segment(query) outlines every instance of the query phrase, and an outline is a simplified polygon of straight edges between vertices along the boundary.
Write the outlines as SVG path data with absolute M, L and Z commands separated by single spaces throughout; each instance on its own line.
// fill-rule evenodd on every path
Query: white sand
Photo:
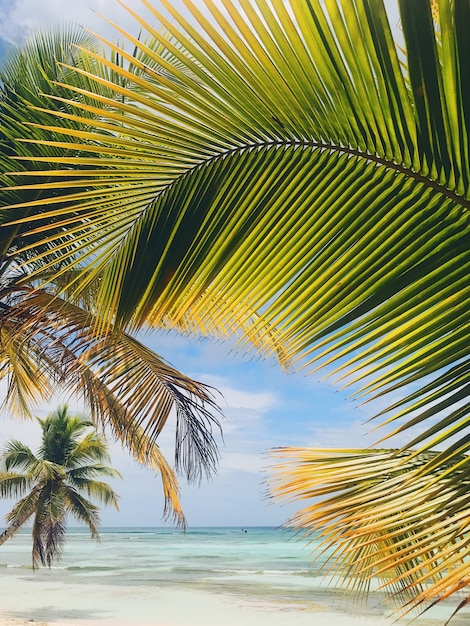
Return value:
M 371 617 L 347 615 L 343 613 L 333 613 L 306 609 L 298 611 L 292 608 L 272 607 L 274 605 L 238 606 L 213 597 L 209 604 L 205 595 L 198 592 L 176 592 L 171 594 L 159 608 L 154 617 L 142 619 L 142 615 L 134 615 L 130 606 L 120 617 L 103 618 L 95 620 L 79 619 L 52 620 L 48 623 L 31 619 L 27 621 L 19 619 L 5 618 L 0 617 L 0 626 L 171 626 L 391 626 L 392 621 L 378 616 Z M 438 622 L 419 619 L 413 623 L 417 626 L 434 626 Z
M 67 589 L 39 588 L 33 583 L 29 593 L 14 597 L 3 589 L 1 595 L 0 626 L 304 626 L 391 626 L 393 620 L 380 615 L 369 616 L 351 615 L 339 611 L 327 612 L 314 602 L 298 604 L 271 601 L 261 602 L 244 601 L 238 597 L 189 589 L 175 590 L 160 589 L 156 594 L 149 594 L 148 588 L 138 587 L 123 588 L 116 595 L 116 587 L 112 588 L 113 597 L 108 596 L 112 589 L 104 585 L 97 585 L 93 593 L 80 596 L 80 589 Z M 442 626 L 448 613 L 448 608 L 439 620 L 422 617 L 413 622 L 414 626 Z M 468 623 L 459 619 L 458 625 Z M 400 625 L 408 624 L 408 620 L 404 620 Z
M 105 576 L 94 584 L 70 584 L 66 576 L 61 580 L 43 570 L 34 574 L 25 570 L 21 571 L 6 568 L 1 572 L 0 595 L 0 626 L 392 626 L 394 619 L 386 616 L 390 611 L 381 604 L 383 598 L 382 594 L 373 594 L 372 605 L 373 615 L 352 614 L 352 609 L 348 610 L 343 594 L 326 596 L 317 593 L 309 602 L 289 602 L 271 598 L 256 601 L 227 593 L 197 589 L 197 585 L 189 586 L 112 585 L 106 584 Z M 452 611 L 448 605 L 433 609 L 433 613 L 416 619 L 412 626 L 442 626 Z M 464 626 L 470 624 L 470 612 L 466 612 L 452 622 L 452 626 Z M 411 620 L 399 621 L 399 626 L 407 626 Z
M 349 616 L 342 613 L 329 613 L 319 610 L 313 602 L 309 605 L 278 602 L 252 602 L 227 595 L 190 590 L 162 590 L 156 594 L 149 594 L 148 588 L 139 587 L 123 588 L 119 595 L 114 595 L 111 604 L 108 593 L 117 591 L 100 584 L 92 597 L 83 597 L 81 609 L 77 607 L 79 588 L 73 596 L 69 593 L 51 598 L 45 592 L 36 597 L 36 592 L 17 600 L 17 608 L 10 612 L 11 616 L 24 614 L 30 621 L 9 618 L 2 622 L 2 614 L 8 615 L 9 611 L 0 610 L 0 626 L 44 626 L 48 623 L 52 626 L 313 626 L 378 626 L 392 623 L 375 617 L 373 619 Z M 16 604 L 11 595 L 6 602 L 13 608 Z M 28 617 L 33 613 L 38 618 Z
M 26 621 L 6 618 L 0 618 L 0 626 L 48 626 L 45 622 Z

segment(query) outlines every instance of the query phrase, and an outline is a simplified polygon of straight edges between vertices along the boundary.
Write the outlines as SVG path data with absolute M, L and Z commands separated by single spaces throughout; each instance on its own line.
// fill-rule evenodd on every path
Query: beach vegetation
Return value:
M 98 42 L 82 30 L 65 28 L 61 31 L 38 33 L 30 39 L 5 62 L 0 73 L 0 177 L 2 181 L 1 205 L 35 201 L 48 224 L 56 223 L 60 240 L 45 241 L 29 208 L 0 212 L 0 247 L 0 375 L 7 383 L 7 393 L 2 406 L 15 416 L 29 417 L 39 401 L 49 401 L 53 393 L 66 393 L 83 399 L 93 420 L 126 446 L 138 461 L 150 467 L 161 476 L 164 495 L 164 514 L 184 527 L 185 521 L 179 497 L 178 471 L 194 482 L 214 471 L 217 459 L 215 432 L 219 431 L 218 410 L 214 395 L 209 387 L 184 375 L 132 335 L 111 326 L 101 333 L 97 307 L 100 277 L 87 281 L 88 266 L 79 267 L 86 239 L 76 239 L 74 227 L 66 228 L 48 214 L 47 207 L 56 209 L 58 195 L 69 192 L 63 176 L 57 177 L 55 160 L 62 150 L 52 147 L 57 133 L 49 128 L 51 119 L 44 106 L 65 115 L 61 120 L 62 131 L 78 137 L 90 121 L 99 115 L 99 97 L 113 97 L 110 89 L 93 85 L 94 110 L 85 112 L 79 121 L 69 114 L 63 102 L 72 84 L 78 89 L 90 90 L 90 81 L 78 70 L 86 68 L 112 79 L 112 72 L 80 54 L 79 47 L 95 48 Z M 175 430 L 175 471 L 156 443 L 156 437 L 167 424 Z M 27 188 L 33 182 L 42 184 L 44 170 L 49 170 L 52 187 L 49 191 Z M 73 256 L 78 265 L 64 264 L 60 257 L 65 249 Z M 71 158 L 84 158 L 87 152 L 78 148 L 67 152 Z M 103 232 L 113 230 L 110 212 L 101 225 Z M 13 189 L 10 172 L 16 170 L 15 182 L 25 183 Z M 73 64 L 74 71 L 65 69 L 64 64 Z M 82 284 L 79 294 L 72 286 Z M 33 166 L 30 157 L 38 160 Z
M 0 546 L 32 520 L 32 564 L 34 569 L 40 565 L 50 567 L 60 556 L 64 543 L 68 517 L 87 525 L 93 538 L 99 538 L 99 508 L 92 500 L 118 508 L 118 496 L 109 484 L 98 479 L 102 477 L 115 478 L 120 476 L 119 472 L 104 464 L 110 460 L 105 439 L 96 432 L 92 422 L 69 414 L 67 406 L 63 405 L 43 419 L 38 419 L 42 432 L 41 444 L 36 455 L 28 446 L 17 440 L 10 441 L 5 445 L 1 454 L 0 483 L 0 497 L 21 497 L 6 516 L 8 526 L 0 535 Z
M 294 521 L 306 531 L 321 532 L 333 551 L 332 566 L 347 574 L 347 586 L 367 590 L 374 575 L 408 610 L 437 602 L 465 589 L 470 582 L 468 486 L 470 479 L 468 392 L 470 380 L 469 340 L 470 78 L 468 26 L 470 14 L 469 0 L 398 0 L 399 25 L 392 25 L 383 0 L 258 0 L 186 2 L 184 15 L 168 0 L 156 4 L 141 0 L 152 20 L 127 8 L 142 36 L 119 31 L 126 45 L 106 41 L 108 53 L 79 44 L 83 61 L 62 60 L 61 75 L 43 90 L 52 96 L 28 111 L 41 116 L 29 127 L 42 134 L 19 144 L 24 153 L 14 155 L 21 171 L 11 175 L 6 222 L 16 235 L 15 254 L 24 256 L 28 276 L 17 281 L 36 285 L 43 277 L 56 286 L 53 302 L 77 303 L 93 290 L 93 337 L 149 329 L 173 329 L 195 335 L 236 338 L 239 349 L 266 357 L 275 356 L 283 366 L 310 374 L 323 367 L 365 401 L 374 401 L 383 427 L 375 450 L 283 450 L 274 493 L 308 502 Z

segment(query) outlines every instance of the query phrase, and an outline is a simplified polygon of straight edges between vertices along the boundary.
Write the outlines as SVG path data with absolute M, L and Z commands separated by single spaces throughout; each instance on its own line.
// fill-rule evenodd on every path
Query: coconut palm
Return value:
M 32 109 L 42 115 L 38 128 L 55 136 L 35 139 L 28 154 L 20 155 L 21 179 L 8 193 L 32 195 L 10 204 L 8 228 L 17 229 L 18 251 L 28 256 L 29 281 L 47 273 L 63 300 L 77 299 L 94 288 L 95 333 L 165 328 L 217 336 L 238 336 L 241 349 L 252 346 L 264 356 L 276 353 L 283 365 L 313 371 L 324 364 L 365 398 L 391 397 L 383 414 L 387 424 L 397 423 L 386 435 L 411 433 L 404 447 L 365 451 L 288 451 L 278 492 L 296 497 L 319 496 L 297 520 L 306 528 L 329 523 L 326 541 L 338 543 L 335 559 L 354 572 L 351 584 L 364 585 L 376 570 L 392 588 L 406 591 L 413 606 L 443 598 L 468 585 L 470 579 L 468 485 L 470 466 L 468 453 L 469 311 L 469 129 L 468 0 L 399 0 L 401 36 L 396 44 L 383 0 L 248 0 L 198 3 L 186 0 L 184 16 L 167 0 L 161 0 L 162 9 L 141 0 L 156 20 L 150 23 L 128 8 L 143 36 L 119 32 L 129 45 L 108 44 L 110 53 L 81 49 L 88 66 L 68 62 L 61 67 L 76 78 L 55 84 L 68 94 L 52 96 L 51 104 Z M 56 151 L 46 158 L 32 152 L 41 148 Z M 375 475 L 381 466 L 388 468 L 378 483 Z M 64 127 L 64 120 L 74 121 L 80 128 Z M 53 249 L 52 260 L 41 248 Z
M 14 414 L 30 414 L 35 402 L 41 399 L 48 400 L 57 387 L 84 398 L 95 422 L 104 425 L 131 450 L 136 459 L 150 466 L 161 475 L 165 499 L 165 514 L 172 514 L 177 523 L 184 525 L 185 521 L 179 500 L 179 487 L 175 472 L 165 459 L 155 441 L 173 411 L 176 411 L 176 465 L 192 481 L 215 470 L 218 449 L 211 429 L 218 428 L 217 407 L 210 389 L 180 373 L 134 338 L 122 332 L 96 333 L 97 321 L 93 306 L 97 286 L 92 284 L 77 298 L 60 298 L 59 287 L 64 281 L 55 277 L 46 269 L 44 276 L 29 279 L 32 268 L 38 270 L 51 264 L 57 269 L 65 270 L 60 261 L 55 264 L 57 244 L 42 243 L 29 228 L 4 225 L 1 230 L 0 243 L 2 249 L 0 265 L 1 340 L 0 359 L 1 376 L 8 379 L 8 392 L 4 404 Z M 45 115 L 28 107 L 45 103 L 42 92 L 50 88 L 53 79 L 73 80 L 74 76 L 61 68 L 57 61 L 68 61 L 80 66 L 81 58 L 71 44 L 97 45 L 93 38 L 81 32 L 67 29 L 62 32 L 37 35 L 12 57 L 2 70 L 0 95 L 2 183 L 2 204 L 39 197 L 37 192 L 13 191 L 7 172 L 11 165 L 10 157 L 33 154 L 47 160 L 57 152 L 51 147 L 34 148 L 29 141 L 34 138 L 52 139 L 52 132 L 36 129 L 34 125 L 46 119 Z M 27 230 L 34 243 L 33 249 L 21 250 Z M 64 127 L 77 130 L 82 126 L 65 118 Z M 71 238 L 64 232 L 62 243 L 71 251 Z M 79 272 L 72 269 L 67 274 L 67 281 L 76 280 Z M 64 88 L 53 89 L 55 96 L 65 96 Z M 39 194 L 44 199 L 57 195 L 52 191 Z M 17 141 L 23 135 L 29 143 Z M 5 222 L 6 214 L 2 212 L 0 221 Z
M 37 454 L 33 453 L 29 447 L 19 441 L 11 441 L 6 444 L 1 457 L 3 467 L 0 473 L 0 493 L 2 497 L 12 497 L 23 496 L 6 516 L 9 525 L 0 536 L 0 545 L 13 535 L 32 518 L 32 558 L 33 568 L 40 564 L 49 566 L 60 557 L 64 541 L 68 516 L 76 521 L 88 525 L 92 537 L 98 539 L 99 507 L 88 498 L 95 499 L 104 504 L 118 508 L 118 496 L 108 484 L 98 479 L 102 477 L 118 477 L 120 473 L 105 464 L 110 459 L 105 441 L 95 430 L 92 423 L 70 415 L 65 404 L 39 422 L 42 430 L 42 440 Z

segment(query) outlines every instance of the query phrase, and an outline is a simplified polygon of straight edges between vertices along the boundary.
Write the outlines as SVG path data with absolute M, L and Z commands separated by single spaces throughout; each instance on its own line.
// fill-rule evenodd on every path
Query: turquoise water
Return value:
M 93 541 L 85 531 L 77 530 L 68 532 L 64 551 L 61 558 L 48 575 L 51 580 L 63 578 L 65 572 L 69 583 L 119 585 L 177 586 L 187 586 L 203 589 L 229 589 L 230 593 L 266 597 L 272 595 L 289 600 L 308 596 L 321 574 L 320 570 L 321 562 L 311 563 L 311 548 L 292 531 L 281 528 L 195 528 L 183 532 L 175 529 L 127 528 L 102 528 L 100 543 Z M 25 569 L 30 567 L 31 537 L 23 532 L 0 547 L 0 567 Z
M 193 528 L 184 532 L 171 528 L 103 528 L 100 543 L 92 541 L 85 530 L 69 530 L 62 558 L 51 570 L 31 571 L 31 531 L 18 534 L 0 547 L 0 573 L 4 588 L 10 589 L 10 603 L 5 595 L 0 608 L 9 616 L 43 620 L 52 623 L 57 619 L 116 617 L 123 609 L 125 599 L 149 614 L 160 606 L 166 591 L 201 591 L 209 597 L 229 597 L 234 602 L 250 603 L 255 607 L 269 607 L 271 611 L 284 610 L 304 612 L 305 617 L 319 611 L 333 612 L 345 615 L 364 615 L 364 623 L 373 625 L 391 614 L 393 608 L 382 593 L 374 592 L 367 598 L 348 595 L 338 584 L 327 585 L 322 567 L 326 555 L 315 555 L 315 542 L 309 544 L 292 531 L 286 529 L 258 528 Z M 417 620 L 417 626 L 437 626 L 443 624 L 452 611 L 447 608 L 440 619 Z M 470 612 L 451 621 L 452 626 L 469 626 Z M 213 626 L 219 622 L 214 618 L 213 622 L 202 619 L 201 623 Z M 141 624 L 158 622 L 141 619 Z M 87 607 L 83 605 L 83 598 L 87 598 Z M 16 593 L 21 600 L 12 599 Z M 256 614 L 251 623 L 256 624 Z

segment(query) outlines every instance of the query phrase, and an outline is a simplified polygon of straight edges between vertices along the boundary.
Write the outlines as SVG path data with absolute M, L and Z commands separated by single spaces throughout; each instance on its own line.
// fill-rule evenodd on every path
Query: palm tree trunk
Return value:
M 30 511 L 24 514 L 23 516 L 15 518 L 10 524 L 0 535 L 0 546 L 8 539 L 15 534 L 18 530 L 31 516 L 34 511 Z M 33 496 L 40 492 L 41 488 L 41 484 L 37 484 L 30 492 L 29 496 Z
M 0 546 L 8 539 L 15 534 L 18 529 L 27 521 L 31 514 L 30 514 L 20 519 L 15 519 L 15 521 L 10 524 L 0 535 Z

